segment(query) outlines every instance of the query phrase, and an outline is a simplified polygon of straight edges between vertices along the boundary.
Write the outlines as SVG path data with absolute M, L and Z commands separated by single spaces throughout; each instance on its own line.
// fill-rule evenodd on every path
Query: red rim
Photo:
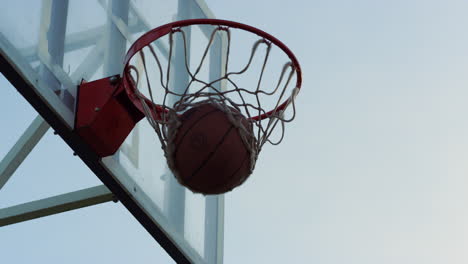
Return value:
M 146 33 L 133 43 L 126 55 L 124 62 L 125 66 L 123 76 L 123 84 L 128 94 L 135 106 L 143 112 L 141 101 L 134 95 L 135 91 L 127 77 L 127 71 L 131 58 L 142 49 L 154 41 L 170 33 L 173 29 L 193 25 L 207 25 L 223 26 L 240 29 L 253 33 L 269 41 L 279 47 L 290 59 L 297 74 L 296 85 L 297 89 L 301 89 L 302 80 L 301 69 L 297 59 L 290 49 L 278 39 L 267 33 L 261 30 L 251 26 L 231 21 L 215 19 L 191 19 L 187 20 L 182 20 L 163 25 L 152 30 Z M 259 120 L 267 118 L 273 113 L 279 110 L 283 110 L 287 106 L 289 98 L 276 108 L 264 114 L 250 118 L 253 120 Z M 155 110 L 159 113 L 166 111 L 163 107 L 157 105 Z M 146 102 L 150 102 L 147 98 Z M 159 114 L 153 113 L 156 114 L 159 118 Z

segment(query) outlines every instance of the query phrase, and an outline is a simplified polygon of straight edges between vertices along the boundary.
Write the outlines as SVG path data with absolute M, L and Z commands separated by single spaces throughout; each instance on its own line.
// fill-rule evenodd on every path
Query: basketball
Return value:
M 252 168 L 250 149 L 242 139 L 240 129 L 241 123 L 247 130 L 250 136 L 252 132 L 252 125 L 237 110 L 230 108 L 235 114 L 235 121 L 231 121 L 227 114 L 211 103 L 203 103 L 188 110 L 180 116 L 180 121 L 172 141 L 168 141 L 168 148 L 172 150 L 168 162 L 171 169 L 180 183 L 196 193 L 211 194 L 221 194 L 229 191 L 243 183 L 251 173 Z M 253 135 L 248 137 L 253 138 Z

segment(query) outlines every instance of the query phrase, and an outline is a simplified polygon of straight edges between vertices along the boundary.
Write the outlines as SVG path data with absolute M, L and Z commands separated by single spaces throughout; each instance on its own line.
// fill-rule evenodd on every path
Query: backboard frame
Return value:
M 24 59 L 24 53 L 20 54 L 18 49 L 0 33 L 0 71 L 18 91 L 48 123 L 52 128 L 71 148 L 75 155 L 79 156 L 96 175 L 118 198 L 123 204 L 177 263 L 207 263 L 196 252 L 192 252 L 191 246 L 180 246 L 187 242 L 168 233 L 159 221 L 155 221 L 127 189 L 123 187 L 115 175 L 120 166 L 112 166 L 113 160 L 109 159 L 103 160 L 88 146 L 84 142 L 73 130 L 74 114 L 60 99 L 54 91 L 50 89 L 46 83 L 42 81 L 39 75 Z M 205 219 L 212 222 L 207 224 L 221 225 L 221 233 L 212 234 L 216 241 L 221 247 L 211 254 L 209 263 L 213 262 L 222 263 L 222 249 L 223 237 L 222 230 L 224 210 L 224 198 L 221 196 L 216 198 L 216 204 L 220 218 L 214 219 Z M 179 3 L 189 4 L 199 8 L 197 13 L 190 14 L 196 17 L 214 17 L 204 2 L 197 0 L 179 0 Z M 76 84 L 72 82 L 68 76 L 59 80 L 66 89 L 76 89 Z M 55 70 L 49 68 L 53 75 L 62 74 L 61 69 Z M 117 173 L 123 175 L 127 172 L 121 170 Z M 205 247 L 213 241 L 205 241 Z M 215 199 L 211 199 L 206 203 L 213 203 Z M 40 58 L 44 60 L 49 58 Z

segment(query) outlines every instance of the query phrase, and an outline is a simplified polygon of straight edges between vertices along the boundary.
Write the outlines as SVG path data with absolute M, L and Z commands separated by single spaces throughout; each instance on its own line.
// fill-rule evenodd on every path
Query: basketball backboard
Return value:
M 4 3 L 0 18 L 0 68 L 5 76 L 25 98 L 118 198 L 168 253 L 178 262 L 209 263 L 223 263 L 223 233 L 224 203 L 223 196 L 206 196 L 196 195 L 180 186 L 168 170 L 162 151 L 152 128 L 145 122 L 140 122 L 115 155 L 101 159 L 73 131 L 74 127 L 77 86 L 82 80 L 93 80 L 121 73 L 123 66 L 122 62 L 127 49 L 140 35 L 153 28 L 172 21 L 193 18 L 215 18 L 202 0 L 161 1 L 97 0 L 75 1 L 44 0 L 40 1 L 13 1 Z M 221 68 L 221 58 L 210 62 L 209 71 L 219 72 Z M 224 45 L 218 42 L 220 50 Z

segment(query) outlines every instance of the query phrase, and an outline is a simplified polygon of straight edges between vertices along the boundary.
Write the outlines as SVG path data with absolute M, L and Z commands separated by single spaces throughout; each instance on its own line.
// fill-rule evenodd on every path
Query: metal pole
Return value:
M 105 34 L 105 41 L 104 48 L 105 46 L 103 72 L 104 76 L 109 76 L 119 74 L 121 74 L 124 66 L 123 61 L 126 51 L 126 38 L 119 30 L 114 21 L 122 21 L 124 25 L 128 25 L 129 0 L 109 0 L 107 10 L 107 22 Z M 118 161 L 120 154 L 118 151 L 113 157 Z
M 122 21 L 125 25 L 128 25 L 129 0 L 110 0 L 108 4 L 108 13 L 107 28 L 105 32 L 106 43 L 105 43 L 104 68 L 104 76 L 109 76 L 121 73 L 124 67 L 123 63 L 123 59 L 125 55 L 126 51 L 126 41 L 125 36 L 122 35 L 118 28 L 115 24 L 112 18 Z
M 185 212 L 185 188 L 180 185 L 176 180 L 171 171 L 167 168 L 167 174 L 171 176 L 166 178 L 165 185 L 164 210 L 169 222 L 173 225 L 176 231 L 183 235 L 184 234 Z M 183 40 L 180 34 L 174 34 L 174 52 L 172 60 L 173 69 L 171 69 L 171 74 L 170 78 L 171 82 L 170 87 L 173 88 L 176 93 L 182 93 L 189 81 L 185 68 L 185 53 Z M 178 13 L 176 19 L 180 20 L 189 18 L 190 10 L 187 5 L 187 1 L 179 0 L 178 3 Z M 169 105 L 174 103 L 179 99 L 175 96 L 169 96 Z M 190 41 L 190 31 L 185 29 L 187 41 Z M 187 42 L 187 46 L 191 47 Z
M 107 202 L 112 201 L 116 201 L 114 195 L 108 190 L 106 186 L 102 185 L 73 192 L 47 198 L 10 207 L 6 208 L 0 209 L 0 227 L 30 220 L 59 213 Z
M 206 196 L 205 201 L 205 229 L 204 258 L 207 263 L 223 264 L 224 234 L 224 195 L 218 195 L 216 196 Z M 225 55 L 226 57 L 225 48 L 226 37 L 222 33 L 218 33 L 210 49 L 210 67 L 209 76 L 210 80 L 215 80 L 224 75 Z M 225 85 L 224 81 L 213 84 L 213 87 L 219 91 L 225 90 L 224 84 Z
M 217 196 L 207 196 L 205 202 L 205 230 L 204 253 L 204 258 L 207 263 L 219 264 L 223 264 L 224 244 L 224 195 L 219 195 Z
M 0 190 L 4 186 L 9 179 L 36 145 L 42 138 L 49 128 L 49 124 L 39 115 L 38 115 L 29 126 L 23 134 L 14 145 L 7 154 L 0 162 Z
M 64 51 L 65 35 L 67 22 L 68 8 L 68 0 L 44 0 L 42 5 L 41 23 L 39 41 L 39 48 L 42 53 L 49 57 L 52 65 L 63 66 Z M 45 65 L 41 65 L 40 72 L 42 79 L 52 90 L 58 94 L 61 89 L 61 85 L 54 75 Z

